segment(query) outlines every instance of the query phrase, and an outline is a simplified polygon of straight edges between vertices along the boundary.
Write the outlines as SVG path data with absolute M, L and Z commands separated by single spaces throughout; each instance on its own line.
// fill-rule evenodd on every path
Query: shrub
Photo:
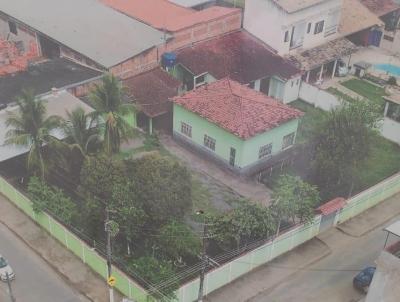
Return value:
M 387 82 L 389 85 L 397 85 L 397 79 L 393 76 L 389 77 L 389 78 Z

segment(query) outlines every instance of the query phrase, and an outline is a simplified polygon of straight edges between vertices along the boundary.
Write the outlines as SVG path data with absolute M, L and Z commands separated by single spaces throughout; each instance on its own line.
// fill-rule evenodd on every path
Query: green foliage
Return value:
M 135 112 L 135 108 L 133 104 L 123 104 L 124 90 L 118 79 L 111 74 L 107 74 L 102 79 L 101 85 L 96 85 L 94 89 L 91 91 L 90 98 L 91 105 L 94 107 L 95 111 L 92 115 L 100 125 L 104 119 L 104 127 L 103 131 L 104 135 L 103 142 L 106 153 L 110 155 L 119 152 L 121 141 L 130 137 L 133 135 L 133 129 L 126 120 L 126 117 Z
M 146 138 L 144 142 L 144 145 L 145 149 L 151 151 L 149 150 L 159 149 L 161 146 L 161 142 L 160 144 L 159 137 L 155 134 L 151 134 L 153 135 L 146 136 Z
M 77 209 L 75 203 L 68 197 L 64 194 L 62 190 L 54 187 L 50 187 L 40 179 L 36 177 L 32 177 L 29 182 L 28 187 L 28 192 L 30 196 L 33 203 L 33 210 L 38 213 L 44 210 L 47 210 L 54 215 L 59 219 L 65 223 L 70 224 L 74 218 L 77 214 Z
M 43 153 L 43 145 L 54 139 L 50 134 L 51 131 L 60 126 L 60 118 L 56 116 L 52 116 L 46 117 L 46 108 L 44 103 L 41 99 L 36 99 L 32 91 L 23 91 L 21 96 L 17 99 L 18 111 L 9 112 L 6 122 L 6 126 L 10 128 L 6 134 L 6 139 L 5 143 L 20 146 L 29 147 L 29 152 L 27 158 L 27 169 L 34 174 L 39 176 L 44 180 L 46 169 Z
M 135 260 L 132 260 L 129 264 L 129 268 L 131 269 L 140 276 L 148 282 L 150 282 L 154 287 L 163 282 L 170 280 L 174 277 L 175 273 L 174 266 L 169 261 L 159 260 L 153 257 L 145 256 Z M 169 285 L 158 290 L 150 290 L 153 296 L 159 301 L 169 301 L 175 297 L 174 291 L 178 289 L 179 285 L 177 282 L 170 282 Z
M 390 76 L 387 82 L 389 85 L 397 85 L 397 81 L 396 77 L 392 76 Z
M 115 161 L 111 158 L 104 155 L 99 155 L 95 157 L 88 157 L 85 161 L 81 171 L 80 180 L 81 186 L 81 190 L 89 196 L 100 198 L 105 202 L 109 202 L 112 196 L 114 186 L 123 183 L 125 178 L 124 168 L 121 162 Z
M 356 179 L 353 178 L 354 172 L 357 169 L 364 163 L 370 152 L 372 141 L 377 124 L 381 117 L 378 104 L 366 100 L 362 102 L 345 103 L 340 107 L 333 109 L 327 113 L 322 123 L 315 131 L 313 142 L 315 146 L 315 158 L 313 165 L 316 174 L 315 178 L 320 188 L 323 188 L 324 196 L 328 194 L 329 198 L 335 196 L 329 196 L 329 192 L 337 196 L 337 194 L 346 194 Z
M 210 226 L 209 228 L 209 232 L 220 245 L 226 248 L 230 248 L 234 246 L 238 247 L 242 244 L 247 242 L 250 240 L 254 240 L 266 238 L 275 232 L 275 221 L 269 208 L 265 207 L 246 201 L 238 201 L 239 206 L 230 212 L 209 217 Z
M 126 181 L 124 182 L 115 184 L 112 189 L 112 195 L 111 202 L 109 206 L 110 210 L 114 213 L 113 215 L 118 223 L 128 242 L 130 242 L 133 238 L 137 238 L 140 232 L 141 227 L 143 227 L 148 219 L 146 213 L 144 212 L 142 203 L 138 200 L 133 189 L 133 183 Z
M 199 237 L 195 234 L 184 224 L 175 220 L 174 220 L 163 226 L 160 230 L 160 234 L 158 242 L 161 246 L 163 252 L 177 260 L 180 257 L 195 256 L 200 253 L 201 243 Z
M 386 95 L 384 88 L 375 85 L 366 81 L 358 79 L 352 79 L 341 83 L 341 84 L 347 88 L 368 99 L 377 103 L 378 104 L 383 105 L 385 100 L 381 97 Z
M 133 185 L 136 196 L 142 203 L 145 211 L 153 223 L 157 225 L 161 225 L 172 219 L 179 219 L 183 217 L 185 213 L 192 208 L 191 193 L 191 175 L 187 168 L 172 159 L 155 154 L 140 158 L 136 160 L 130 160 L 126 162 L 126 168 L 129 178 L 133 180 Z
M 319 204 L 320 200 L 319 193 L 316 187 L 304 182 L 300 177 L 288 175 L 282 175 L 277 181 L 273 191 L 272 200 L 273 198 L 273 203 L 271 206 L 271 211 L 278 221 L 278 226 L 282 220 L 290 220 L 294 223 L 298 220 L 307 223 L 312 221 L 314 216 L 314 208 Z

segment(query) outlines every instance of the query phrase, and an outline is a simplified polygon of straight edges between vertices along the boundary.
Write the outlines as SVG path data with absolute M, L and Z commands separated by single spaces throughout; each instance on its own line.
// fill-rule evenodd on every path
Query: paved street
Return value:
M 17 302 L 31 302 L 35 301 L 46 302 L 73 302 L 88 301 L 70 287 L 49 265 L 38 256 L 17 237 L 2 224 L 0 222 L 0 252 L 10 263 L 16 274 L 16 278 L 12 283 L 13 292 Z M 0 301 L 9 302 L 9 297 L 6 284 L 2 283 L 0 286 Z
M 336 228 L 329 230 L 318 237 L 331 248 L 332 253 L 316 263 L 298 272 L 293 276 L 287 280 L 280 283 L 276 288 L 261 293 L 248 301 L 255 302 L 262 302 L 266 301 L 271 302 L 287 302 L 291 301 L 304 302 L 322 301 L 327 302 L 348 302 L 359 301 L 364 295 L 352 288 L 352 279 L 357 272 L 366 266 L 373 265 L 378 256 L 383 248 L 386 237 L 386 233 L 382 230 L 384 226 L 378 226 L 372 231 L 361 237 L 357 237 L 347 234 Z M 387 225 L 394 221 L 400 219 L 400 215 L 385 224 L 383 225 Z

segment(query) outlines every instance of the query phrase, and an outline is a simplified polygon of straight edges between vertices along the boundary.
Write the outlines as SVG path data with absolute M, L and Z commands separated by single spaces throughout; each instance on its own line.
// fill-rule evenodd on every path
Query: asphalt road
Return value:
M 2 224 L 0 222 L 0 252 L 8 261 L 14 270 L 16 275 L 16 279 L 12 281 L 12 289 L 17 302 L 80 302 L 88 300 L 75 291 L 42 259 L 36 254 L 17 237 Z M 6 283 L 0 282 L 0 302 L 6 302 L 10 301 Z
M 362 300 L 365 295 L 359 292 L 352 287 L 352 280 L 359 270 L 363 269 L 364 267 L 373 265 L 383 248 L 386 237 L 386 233 L 382 230 L 384 226 L 380 226 L 363 236 L 357 237 L 350 236 L 335 228 L 329 230 L 319 236 L 332 250 L 331 254 L 316 263 L 297 273 L 271 290 L 261 293 L 248 301 L 255 302 L 290 302 L 294 301 L 299 302 L 352 302 Z M 399 216 L 384 225 L 385 226 L 397 220 Z M 389 243 L 393 242 L 396 238 L 389 238 Z M 295 270 L 297 268 L 286 268 Z

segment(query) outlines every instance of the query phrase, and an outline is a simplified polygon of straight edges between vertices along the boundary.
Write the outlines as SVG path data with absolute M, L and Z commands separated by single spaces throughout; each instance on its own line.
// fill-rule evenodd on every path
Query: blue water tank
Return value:
M 162 55 L 162 64 L 164 68 L 172 68 L 176 63 L 177 57 L 175 53 L 171 52 L 167 52 Z

